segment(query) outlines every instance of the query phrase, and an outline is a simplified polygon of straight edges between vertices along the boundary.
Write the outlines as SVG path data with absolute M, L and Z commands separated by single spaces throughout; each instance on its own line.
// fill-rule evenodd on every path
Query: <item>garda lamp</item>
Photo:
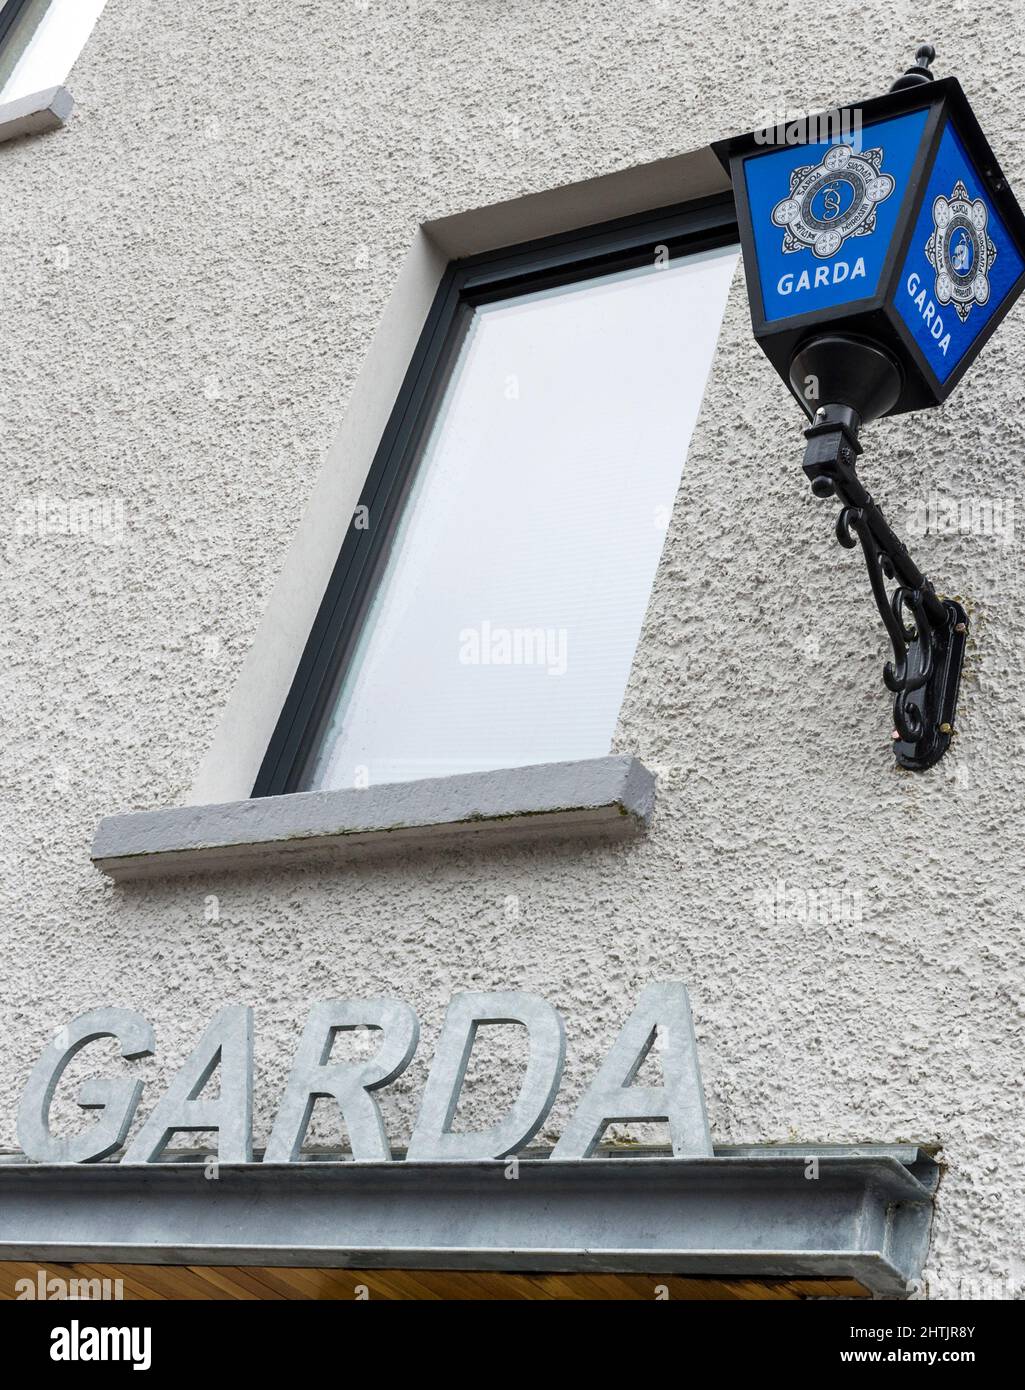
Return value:
M 894 699 L 894 747 L 898 765 L 918 772 L 935 764 L 950 747 L 968 625 L 961 603 L 937 594 L 856 474 L 860 428 L 876 418 L 939 405 L 952 392 L 1025 285 L 1025 220 L 956 78 L 933 79 L 934 48 L 926 44 L 886 96 L 719 142 L 713 147 L 730 175 L 736 202 L 754 336 L 809 418 L 804 467 L 815 495 L 842 503 L 835 534 L 845 548 L 862 547 L 873 595 L 894 650 L 882 676 Z

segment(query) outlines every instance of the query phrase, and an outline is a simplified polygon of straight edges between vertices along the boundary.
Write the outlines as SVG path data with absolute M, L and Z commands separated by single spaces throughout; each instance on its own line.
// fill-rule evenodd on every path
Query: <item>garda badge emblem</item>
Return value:
M 834 256 L 849 237 L 869 235 L 875 230 L 877 206 L 893 193 L 896 182 L 891 175 L 881 172 L 882 148 L 875 148 L 856 153 L 846 143 L 831 146 L 819 165 L 799 167 L 790 174 L 790 195 L 775 205 L 771 215 L 773 224 L 784 229 L 783 252 L 791 252 L 809 249 L 821 260 Z
M 936 271 L 935 291 L 937 300 L 944 305 L 952 302 L 961 322 L 966 321 L 974 304 L 984 305 L 989 300 L 990 288 L 988 274 L 996 258 L 996 249 L 987 232 L 988 212 L 983 199 L 970 200 L 965 184 L 958 180 L 949 199 L 937 196 L 932 209 L 934 230 L 926 245 L 926 257 Z

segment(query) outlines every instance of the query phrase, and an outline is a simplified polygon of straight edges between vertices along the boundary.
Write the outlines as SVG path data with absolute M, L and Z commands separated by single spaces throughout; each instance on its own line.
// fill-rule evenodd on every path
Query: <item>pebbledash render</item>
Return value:
M 1024 317 L 1017 306 L 944 406 L 878 422 L 862 473 L 924 568 L 967 608 L 970 629 L 953 747 L 924 774 L 897 768 L 879 675 L 887 650 L 859 557 L 839 550 L 801 471 L 801 414 L 754 342 L 728 180 L 711 144 L 793 112 L 881 94 L 924 36 L 961 80 L 1014 188 L 1025 187 L 1020 137 L 1025 75 L 1005 58 L 1023 38 L 1013 6 L 974 27 L 972 6 L 868 3 L 857 18 L 782 14 L 765 0 L 699 9 L 646 0 L 444 5 L 412 0 L 290 7 L 109 0 L 70 73 L 0 121 L 3 741 L 0 1027 L 0 1260 L 78 1258 L 93 1238 L 116 1264 L 140 1243 L 155 1263 L 176 1232 L 94 1229 L 91 1208 L 161 1149 L 151 1118 L 166 1095 L 190 1105 L 182 1069 L 212 1022 L 227 1056 L 253 1036 L 252 1155 L 238 1129 L 217 1198 L 194 1192 L 194 1262 L 213 1264 L 234 1204 L 256 1190 L 272 1211 L 297 1181 L 330 1227 L 335 1175 L 258 1160 L 359 1155 L 335 1252 L 313 1258 L 314 1230 L 295 1227 L 296 1263 L 344 1264 L 346 1229 L 365 1262 L 461 1264 L 376 1237 L 374 1192 L 418 1223 L 416 1164 L 465 1156 L 445 1113 L 464 1058 L 436 1050 L 447 1008 L 519 1023 L 480 1029 L 462 1082 L 454 1131 L 497 1134 L 520 1093 L 533 1018 L 540 1127 L 499 1148 L 567 1167 L 599 1225 L 570 1235 L 623 1250 L 658 1211 L 667 1240 L 621 1268 L 698 1277 L 853 1280 L 884 1296 L 1021 1298 L 1025 856 L 1025 584 L 1019 527 Z M 643 589 L 618 688 L 597 659 L 592 687 L 612 702 L 603 746 L 577 704 L 516 768 L 489 752 L 505 713 L 558 688 L 591 653 L 583 629 L 540 606 L 445 610 L 424 653 L 406 637 L 372 643 L 413 594 L 394 573 L 353 660 L 389 673 L 376 697 L 322 709 L 301 770 L 283 722 L 346 535 L 379 524 L 364 495 L 447 275 L 510 274 L 509 247 L 544 276 L 553 244 L 580 262 L 589 236 L 611 257 L 622 236 L 650 240 L 651 264 L 616 281 L 691 294 L 658 247 L 691 247 L 711 306 L 689 325 L 688 379 L 658 374 L 676 340 L 671 316 L 652 360 L 649 418 L 671 420 L 677 391 L 694 399 L 662 507 L 645 491 L 646 448 L 619 446 L 602 517 L 585 472 L 568 493 L 526 456 L 514 523 L 524 547 L 590 526 L 586 560 L 609 623 Z M 396 776 L 347 751 L 384 697 L 408 712 L 441 642 L 454 676 L 506 694 L 464 729 L 465 766 L 425 767 L 434 750 L 403 748 Z M 327 1101 L 302 1129 L 301 1039 L 318 1006 L 352 1000 L 337 1056 L 372 1057 L 366 1027 L 391 1038 L 395 1074 L 345 1126 Z M 668 1040 L 636 1072 L 639 1089 L 679 1068 L 682 1138 L 663 1124 L 604 1125 L 591 1157 L 588 1096 L 611 1052 L 629 1060 L 631 1016 L 665 1007 Z M 82 1134 L 98 1118 L 75 1101 L 89 1077 L 145 1083 L 124 1146 L 76 1173 L 25 1183 L 24 1138 Z M 493 1251 L 522 1218 L 507 1190 L 492 1225 L 467 1231 L 461 1216 L 490 1179 L 471 1163 L 450 1189 L 463 1269 L 504 1267 Z M 747 1255 L 731 1267 L 707 1210 L 728 1214 L 732 1180 L 756 1185 Z M 66 1067 L 45 1125 L 19 1129 L 80 1016 L 96 1012 L 97 1035 Z M 494 503 L 459 532 L 467 593 L 503 536 Z M 831 1267 L 820 1255 L 862 1197 L 883 1232 Z M 517 365 L 494 375 L 496 441 L 531 401 Z M 624 396 L 636 388 L 612 308 L 597 312 L 587 351 L 617 353 Z M 287 1264 L 287 1224 L 230 1260 Z M 216 1133 L 178 1133 L 162 1158 L 216 1155 Z M 456 422 L 481 360 L 468 347 L 454 368 L 465 393 L 440 412 Z M 552 318 L 572 295 L 556 278 L 531 301 Z M 248 1093 L 242 1073 L 221 1080 L 241 1123 Z M 441 503 L 407 479 L 407 508 Z M 639 584 L 635 554 L 649 547 L 653 584 Z M 82 1239 L 61 1248 L 61 1204 Z M 487 331 L 515 333 L 500 304 Z M 535 1268 L 576 1268 L 541 1251 Z

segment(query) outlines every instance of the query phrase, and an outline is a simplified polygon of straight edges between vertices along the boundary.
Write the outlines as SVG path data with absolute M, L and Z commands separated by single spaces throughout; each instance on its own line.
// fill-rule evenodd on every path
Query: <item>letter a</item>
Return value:
M 647 1121 L 668 1122 L 674 1157 L 712 1157 L 712 1148 L 688 995 L 682 983 L 668 982 L 647 986 L 551 1154 L 552 1159 L 586 1158 L 592 1153 L 609 1123 Z M 661 1054 L 664 1087 L 633 1087 L 632 1082 L 656 1040 L 656 1030 L 662 1030 Z
M 124 1163 L 154 1163 L 174 1133 L 218 1130 L 218 1158 L 221 1163 L 246 1163 L 252 1160 L 251 1133 L 253 1052 L 252 1035 L 252 1009 L 246 1006 L 228 1006 L 215 1016 L 198 1044 L 126 1152 Z M 220 1095 L 214 1099 L 200 1095 L 218 1065 L 220 1069 Z

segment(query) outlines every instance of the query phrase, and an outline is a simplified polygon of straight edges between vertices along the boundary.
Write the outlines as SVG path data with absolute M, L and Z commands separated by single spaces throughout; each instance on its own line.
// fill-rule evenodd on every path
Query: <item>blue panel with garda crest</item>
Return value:
M 764 319 L 770 322 L 871 298 L 876 290 L 920 146 L 928 112 L 920 109 L 817 144 L 778 148 L 745 161 L 744 172 L 761 284 Z
M 998 212 L 994 208 L 973 163 L 952 125 L 945 128 L 895 294 L 896 306 L 937 378 L 944 382 L 1000 306 L 1021 275 L 1025 264 Z
M 924 44 L 913 67 L 883 96 L 717 142 L 713 148 L 731 176 L 755 338 L 806 413 L 812 415 L 806 354 L 813 341 L 832 334 L 869 344 L 891 359 L 901 376 L 897 398 L 884 413 L 897 414 L 938 404 L 947 398 L 1025 287 L 1025 216 L 956 78 L 931 78 Z

